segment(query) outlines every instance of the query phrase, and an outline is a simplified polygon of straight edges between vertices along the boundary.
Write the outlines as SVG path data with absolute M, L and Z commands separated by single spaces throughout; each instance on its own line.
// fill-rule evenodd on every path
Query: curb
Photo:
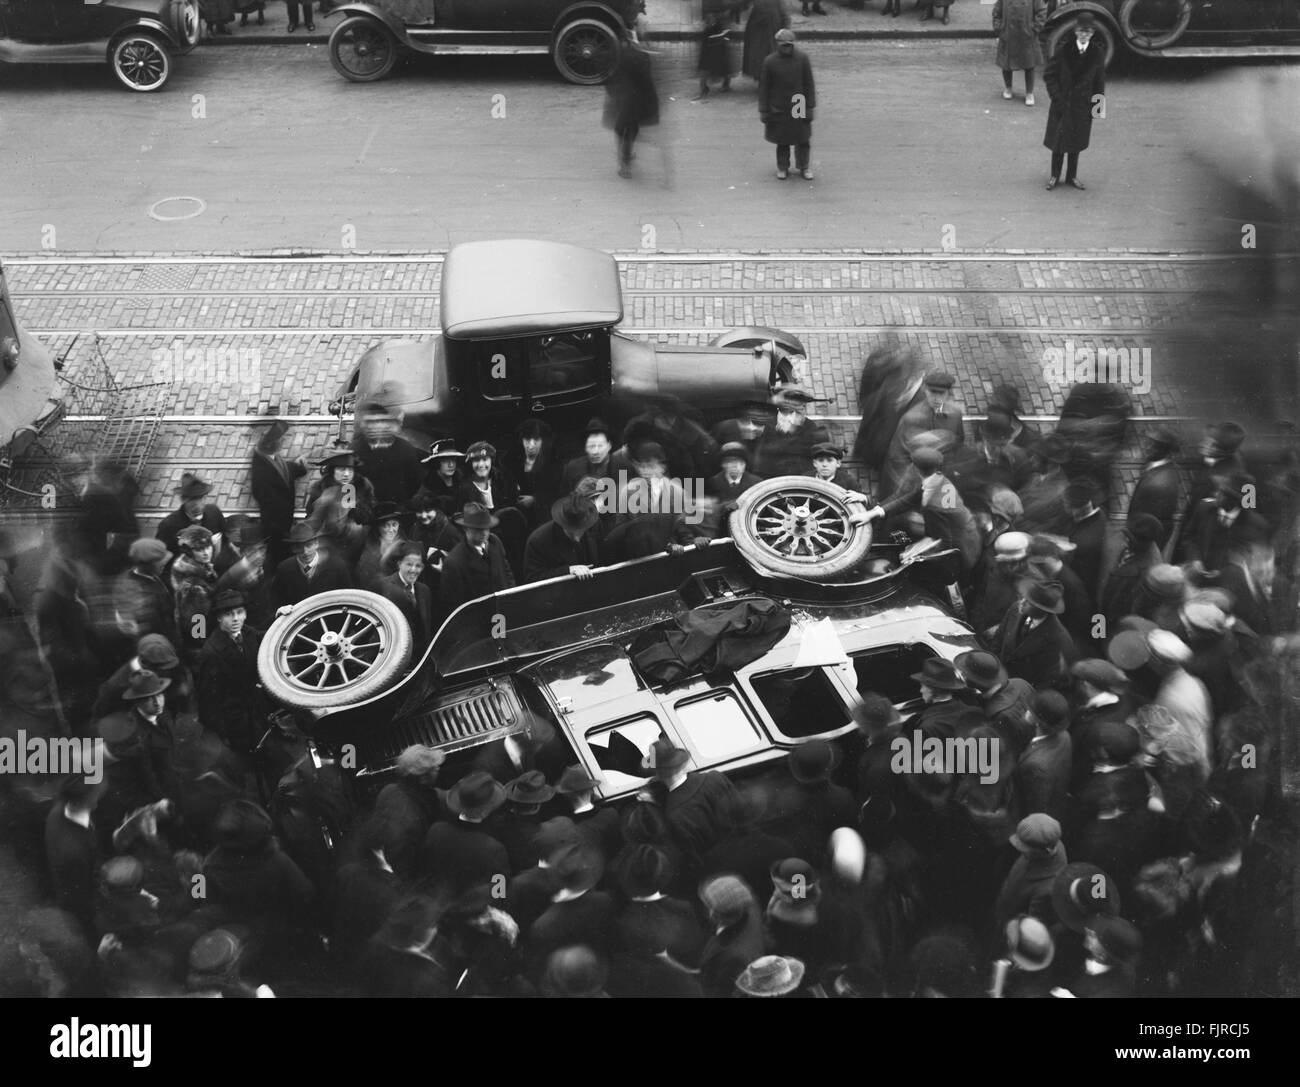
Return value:
M 799 34 L 799 42 L 832 42 L 866 40 L 926 40 L 935 39 L 958 40 L 993 40 L 996 34 L 991 30 L 959 29 L 948 28 L 934 31 L 882 29 L 804 31 Z M 291 45 L 295 44 L 326 45 L 330 35 L 318 32 L 305 35 L 271 34 L 232 35 L 205 39 L 199 43 L 199 47 L 214 46 L 225 48 L 246 45 Z M 659 42 L 699 44 L 699 33 L 691 31 L 660 31 L 648 35 L 650 41 Z

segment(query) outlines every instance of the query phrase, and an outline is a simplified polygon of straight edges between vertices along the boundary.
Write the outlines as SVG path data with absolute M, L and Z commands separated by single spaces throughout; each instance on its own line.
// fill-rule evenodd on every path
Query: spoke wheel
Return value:
M 158 90 L 166 83 L 171 71 L 171 59 L 165 47 L 158 39 L 146 34 L 137 34 L 124 37 L 113 46 L 111 57 L 112 68 L 119 81 L 128 89 L 139 92 L 148 92 Z
M 329 43 L 331 61 L 336 70 L 348 80 L 356 82 L 370 82 L 382 79 L 390 73 L 396 62 L 397 44 L 392 35 L 382 24 L 369 17 L 356 16 L 345 19 L 332 32 Z
M 382 693 L 399 676 L 410 660 L 412 641 L 409 625 L 397 606 L 382 596 L 361 590 L 337 590 L 316 595 L 297 605 L 290 614 L 277 619 L 266 633 L 259 651 L 258 668 L 263 685 L 274 698 L 295 708 L 322 709 L 353 704 Z
M 731 531 L 738 550 L 756 569 L 782 576 L 793 576 L 816 581 L 831 580 L 858 564 L 870 550 L 872 535 L 870 525 L 853 525 L 850 520 L 851 506 L 845 501 L 842 487 L 803 476 L 781 476 L 763 482 L 742 495 L 731 518 Z
M 579 19 L 565 26 L 556 37 L 553 53 L 553 60 L 561 76 L 571 84 L 592 85 L 604 82 L 612 73 L 618 61 L 620 45 L 617 35 L 609 25 L 596 19 Z

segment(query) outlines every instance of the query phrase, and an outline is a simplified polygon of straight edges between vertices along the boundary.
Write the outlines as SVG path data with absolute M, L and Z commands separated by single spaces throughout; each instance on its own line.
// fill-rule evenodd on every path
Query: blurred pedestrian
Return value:
M 283 439 L 290 426 L 278 418 L 270 426 L 255 446 L 250 463 L 250 485 L 252 496 L 258 508 L 272 563 L 277 563 L 288 555 L 285 539 L 292 525 L 295 502 L 295 481 L 307 474 L 307 465 L 301 456 L 288 461 L 281 452 Z
M 635 157 L 634 144 L 642 128 L 657 125 L 659 121 L 659 98 L 652 74 L 649 49 L 630 36 L 623 43 L 616 68 L 607 83 L 603 125 L 615 132 L 619 177 L 631 178 L 631 163 Z
M 311 31 L 315 30 L 312 14 L 312 4 L 311 0 L 301 4 L 292 0 L 286 0 L 288 19 L 287 31 L 291 33 L 297 30 L 299 25 L 299 9 L 302 8 L 302 21 L 306 30 Z
M 783 0 L 756 0 L 745 26 L 742 70 L 744 74 L 756 80 L 761 79 L 764 62 L 775 48 L 775 36 L 778 31 L 789 26 L 789 16 L 784 7 Z
M 229 24 L 234 21 L 235 9 L 235 0 L 201 0 L 200 8 L 209 34 L 228 35 L 232 33 Z
M 1034 69 L 1044 63 L 1039 37 L 1046 25 L 1047 7 L 1045 0 L 995 0 L 992 16 L 993 28 L 997 35 L 997 50 L 996 61 L 1002 72 L 1004 87 L 1002 98 L 1009 100 L 1013 97 L 1012 90 L 1013 72 L 1018 69 L 1024 72 L 1026 106 L 1034 106 Z
M 1043 145 L 1052 152 L 1050 177 L 1046 187 L 1049 192 L 1059 184 L 1063 162 L 1066 168 L 1065 182 L 1079 190 L 1086 188 L 1077 178 L 1079 154 L 1089 146 L 1093 117 L 1104 117 L 1105 70 L 1106 60 L 1104 43 L 1096 34 L 1096 18 L 1090 11 L 1083 11 L 1075 19 L 1073 38 L 1064 38 L 1045 68 L 1044 79 L 1051 101 Z
M 265 25 L 265 0 L 245 0 L 236 3 L 236 10 L 240 15 L 240 26 L 245 28 L 248 24 L 248 15 L 255 11 L 257 15 L 257 26 Z
M 730 91 L 732 67 L 729 33 L 725 12 L 722 8 L 710 11 L 706 9 L 698 67 L 700 78 L 700 98 L 707 97 L 710 92 L 710 81 L 716 79 L 721 80 L 721 92 Z
M 758 103 L 767 142 L 777 145 L 777 179 L 788 178 L 791 144 L 795 149 L 795 166 L 805 180 L 812 180 L 814 176 L 810 166 L 810 148 L 816 96 L 812 67 L 807 55 L 795 48 L 795 33 L 787 28 L 776 32 L 776 50 L 763 61 L 760 77 Z

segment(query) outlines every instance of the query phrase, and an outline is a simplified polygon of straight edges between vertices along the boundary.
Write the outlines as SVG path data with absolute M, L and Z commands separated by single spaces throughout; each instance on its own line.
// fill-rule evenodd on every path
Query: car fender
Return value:
M 405 22 L 378 6 L 364 3 L 349 3 L 333 8 L 326 17 L 345 16 L 368 16 L 382 23 L 394 36 L 399 43 L 407 46 L 411 44 L 407 34 Z
M 576 19 L 585 18 L 595 18 L 609 22 L 622 33 L 626 34 L 626 23 L 622 14 L 609 4 L 588 1 L 575 3 L 564 9 L 557 17 L 551 32 L 553 41 L 564 26 Z
M 130 25 L 116 30 L 109 41 L 106 51 L 106 59 L 111 60 L 112 51 L 118 41 L 124 37 L 143 32 L 160 37 L 170 52 L 178 52 L 183 48 L 171 28 L 158 20 L 151 18 L 140 18 Z

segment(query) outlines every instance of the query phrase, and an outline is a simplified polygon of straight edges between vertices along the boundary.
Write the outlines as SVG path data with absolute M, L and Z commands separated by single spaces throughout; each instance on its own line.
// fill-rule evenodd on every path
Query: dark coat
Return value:
M 1269 534 L 1267 524 L 1259 514 L 1244 508 L 1240 510 L 1231 526 L 1224 526 L 1219 520 L 1220 508 L 1214 498 L 1207 498 L 1198 503 L 1184 532 L 1182 543 L 1182 561 L 1187 562 L 1199 560 L 1207 571 L 1222 570 L 1233 551 L 1249 547 L 1253 540 L 1267 539 Z
M 583 534 L 578 541 L 574 542 L 554 520 L 535 529 L 529 536 L 524 551 L 524 582 L 530 582 L 568 575 L 570 566 L 577 565 L 597 566 L 600 560 L 599 548 L 594 527 Z
M 709 478 L 705 484 L 705 495 L 715 499 L 724 504 L 732 503 L 732 509 L 737 500 L 744 492 L 762 481 L 762 477 L 747 470 L 742 475 L 740 481 L 734 485 L 728 482 L 725 471 L 721 471 Z
M 553 950 L 575 944 L 583 944 L 600 953 L 608 953 L 616 906 L 611 894 L 603 891 L 591 890 L 577 898 L 551 904 L 528 929 L 526 945 L 531 962 L 540 967 Z
M 736 789 L 726 776 L 717 771 L 691 772 L 677 789 L 667 793 L 663 801 L 664 813 L 676 839 L 690 858 L 698 858 L 720 840 L 725 832 L 724 808 Z
M 1099 590 L 1108 532 L 1107 516 L 1103 510 L 1098 510 L 1089 517 L 1073 523 L 1069 531 L 1069 540 L 1075 544 L 1076 550 L 1067 556 L 1067 561 L 1082 582 L 1089 595 L 1089 600 L 1095 600 Z
M 1139 602 L 1143 597 L 1143 580 L 1147 571 L 1162 560 L 1156 544 L 1147 543 L 1141 551 L 1134 551 L 1127 547 L 1121 552 L 1117 564 L 1109 571 L 1099 594 L 1099 610 L 1109 624 L 1115 624 L 1126 615 L 1139 613 Z
M 358 956 L 364 944 L 382 928 L 401 897 L 401 883 L 398 876 L 382 867 L 374 857 L 368 855 L 359 861 L 341 867 L 335 876 L 330 915 L 330 952 L 344 963 L 350 963 Z
M 775 51 L 764 60 L 759 82 L 758 101 L 760 116 L 764 124 L 766 142 L 781 145 L 810 143 L 816 98 L 812 66 L 806 54 L 796 47 L 789 56 Z
M 241 635 L 242 647 L 236 646 L 231 637 L 218 627 L 207 640 L 200 655 L 197 674 L 197 689 L 200 720 L 236 752 L 251 753 L 264 732 L 271 707 L 260 685 L 257 662 L 262 633 L 246 624 Z
M 1010 677 L 1023 679 L 1035 688 L 1048 686 L 1060 679 L 1078 654 L 1073 640 L 1055 615 L 1049 615 L 1033 629 L 1027 629 L 1025 625 L 1029 619 L 1041 616 L 1041 612 L 1016 607 L 1009 611 L 989 644 L 992 652 L 999 656 Z
M 538 866 L 523 871 L 509 881 L 504 906 L 524 932 L 550 907 L 552 896 L 561 888 L 560 879 L 553 869 Z
M 766 828 L 773 833 L 790 841 L 795 849 L 790 855 L 803 859 L 820 868 L 827 858 L 829 838 L 833 830 L 844 826 L 857 828 L 858 805 L 849 789 L 829 782 L 806 784 L 796 781 L 791 777 L 776 787 L 765 817 Z
M 426 584 L 418 580 L 414 584 L 414 597 L 402 582 L 399 574 L 395 573 L 379 579 L 378 591 L 401 610 L 411 629 L 413 638 L 418 645 L 425 645 L 433 635 L 434 605 L 432 592 Z
M 491 884 L 495 876 L 509 877 L 510 863 L 506 847 L 481 825 L 457 820 L 453 822 L 436 822 L 425 836 L 422 869 L 441 885 L 456 893 L 483 884 Z
M 660 104 L 651 69 L 650 56 L 643 48 L 625 42 L 620 50 L 619 62 L 606 85 L 607 94 L 603 118 L 604 127 L 611 129 L 620 135 L 659 123 Z
M 707 939 L 707 934 L 692 905 L 683 899 L 665 897 L 654 901 L 630 901 L 619 911 L 612 924 L 612 946 L 615 950 L 633 953 L 644 952 L 652 954 L 667 951 L 674 961 L 690 968 L 697 966 Z
M 427 955 L 393 948 L 378 937 L 373 937 L 363 945 L 359 955 L 357 968 L 362 996 L 409 999 L 424 998 L 446 998 L 454 995 L 454 981 L 445 965 Z
M 443 561 L 443 569 L 439 585 L 439 606 L 446 613 L 468 601 L 515 585 L 515 580 L 500 539 L 494 535 L 489 535 L 486 554 L 480 555 L 464 541 L 456 545 Z
M 1130 523 L 1140 512 L 1156 517 L 1165 528 L 1157 543 L 1162 551 L 1172 534 L 1178 509 L 1181 486 L 1179 469 L 1172 460 L 1158 467 L 1144 469 L 1138 479 L 1130 498 L 1127 515 Z
M 765 939 L 762 918 L 756 908 L 751 912 L 747 912 L 745 918 L 721 932 L 713 932 L 702 954 L 700 979 L 706 995 L 712 997 L 730 997 L 735 995 L 735 981 L 748 965 L 765 954 Z
M 522 766 L 516 766 L 506 748 L 504 739 L 496 740 L 481 746 L 473 761 L 473 770 L 486 772 L 502 784 L 507 784 L 526 772 L 537 770 L 542 772 L 550 783 L 556 781 L 570 761 L 564 741 L 557 736 L 553 736 L 539 747 L 523 744 L 521 756 Z
M 756 0 L 745 26 L 742 65 L 743 74 L 759 80 L 762 75 L 764 60 L 775 51 L 775 35 L 777 31 L 788 27 L 790 19 L 781 0 Z
M 1066 817 L 1072 768 L 1072 742 L 1068 733 L 1063 732 L 1032 741 L 1021 755 L 1015 770 L 1016 786 L 1022 810 L 1025 814 L 1044 813 L 1063 823 Z
M 215 535 L 224 532 L 225 526 L 224 516 L 216 504 L 208 504 L 203 507 L 200 519 L 196 522 L 192 522 L 182 507 L 167 515 L 159 524 L 155 533 L 156 538 L 162 541 L 173 554 L 180 553 L 177 538 L 181 530 L 193 524 L 197 524 L 207 529 Z
M 1046 26 L 1047 6 L 1044 0 L 995 0 L 991 23 L 997 35 L 997 48 L 996 63 L 1003 71 L 1035 69 L 1045 62 L 1038 38 Z
M 1095 96 L 1105 96 L 1105 47 L 1100 35 L 1094 34 L 1085 51 L 1080 54 L 1073 36 L 1065 37 L 1045 68 L 1044 79 L 1051 101 L 1043 145 L 1052 152 L 1076 153 L 1089 148 Z
M 166 578 L 142 573 L 132 567 L 118 575 L 114 581 L 112 601 L 118 630 L 133 640 L 149 632 L 164 635 L 176 648 L 178 642 L 175 619 L 175 599 Z
M 994 915 L 998 933 L 1003 931 L 1007 922 L 1021 914 L 1029 914 L 1049 925 L 1055 918 L 1051 897 L 1051 889 L 1056 876 L 1067 864 L 1065 847 L 1059 846 L 1052 857 L 1042 858 L 1020 855 L 1013 864 L 999 892 L 995 906 Z
M 84 828 L 65 817 L 65 803 L 57 800 L 46 818 L 44 836 L 46 859 L 58 907 L 70 913 L 89 928 L 91 924 L 94 893 L 101 857 L 93 817 L 90 828 Z
M 386 859 L 398 875 L 409 880 L 416 876 L 425 839 L 430 828 L 443 811 L 437 791 L 409 780 L 400 779 L 382 787 L 375 803 L 374 816 L 386 829 L 384 848 Z
M 318 557 L 310 580 L 304 575 L 296 557 L 291 557 L 282 561 L 276 569 L 271 585 L 271 597 L 277 607 L 299 603 L 310 596 L 329 590 L 353 588 L 352 576 L 346 565 L 339 558 L 325 555 L 322 551 Z
M 519 497 L 529 496 L 534 500 L 527 512 L 530 526 L 535 528 L 546 521 L 552 504 L 560 493 L 560 482 L 561 466 L 553 461 L 553 449 L 544 443 L 541 453 L 535 462 L 532 471 L 526 471 L 522 447 L 513 447 L 502 458 L 503 466 L 515 482 Z
M 806 419 L 796 431 L 784 434 L 777 431 L 775 425 L 769 426 L 759 438 L 755 470 L 765 478 L 782 475 L 803 475 L 811 463 L 811 453 L 813 445 L 830 441 L 828 430 L 820 424 Z
M 799 856 L 793 844 L 787 839 L 771 834 L 764 828 L 740 830 L 721 840 L 699 858 L 697 873 L 702 878 L 731 872 L 739 876 L 750 888 L 759 901 L 766 902 L 774 890 L 770 874 L 773 864 L 786 858 Z
M 302 929 L 305 917 L 315 898 L 315 889 L 304 873 L 287 853 L 282 851 L 273 839 L 262 847 L 248 852 L 228 846 L 219 846 L 206 858 L 203 869 L 211 901 L 231 910 L 237 920 L 250 925 L 265 935 Z
M 401 437 L 395 437 L 391 446 L 382 450 L 372 448 L 363 435 L 358 434 L 352 443 L 352 448 L 361 461 L 361 470 L 373 486 L 376 502 L 393 502 L 404 507 L 424 483 L 425 468 L 421 451 Z
M 495 468 L 490 472 L 490 487 L 492 494 L 492 504 L 490 509 L 498 513 L 503 510 L 518 507 L 519 491 L 509 472 Z M 460 486 L 457 493 L 457 512 L 468 503 L 477 503 L 486 505 L 483 494 L 474 483 L 467 478 Z
M 608 978 L 605 989 L 611 997 L 647 999 L 664 998 L 702 998 L 704 994 L 700 982 L 693 976 L 669 964 L 659 957 L 643 953 L 616 953 L 610 960 Z
M 300 457 L 290 462 L 281 453 L 269 454 L 255 449 L 250 459 L 250 491 L 259 511 L 261 526 L 269 543 L 271 553 L 278 556 L 284 553 L 284 539 L 291 529 L 296 500 L 295 481 L 307 474 L 307 467 Z
M 624 486 L 628 480 L 637 476 L 634 466 L 627 457 L 617 452 L 612 452 L 601 465 L 593 465 L 585 455 L 574 458 L 566 463 L 562 472 L 561 487 L 562 493 L 567 494 L 572 492 L 583 478 L 612 479 L 618 489 Z

